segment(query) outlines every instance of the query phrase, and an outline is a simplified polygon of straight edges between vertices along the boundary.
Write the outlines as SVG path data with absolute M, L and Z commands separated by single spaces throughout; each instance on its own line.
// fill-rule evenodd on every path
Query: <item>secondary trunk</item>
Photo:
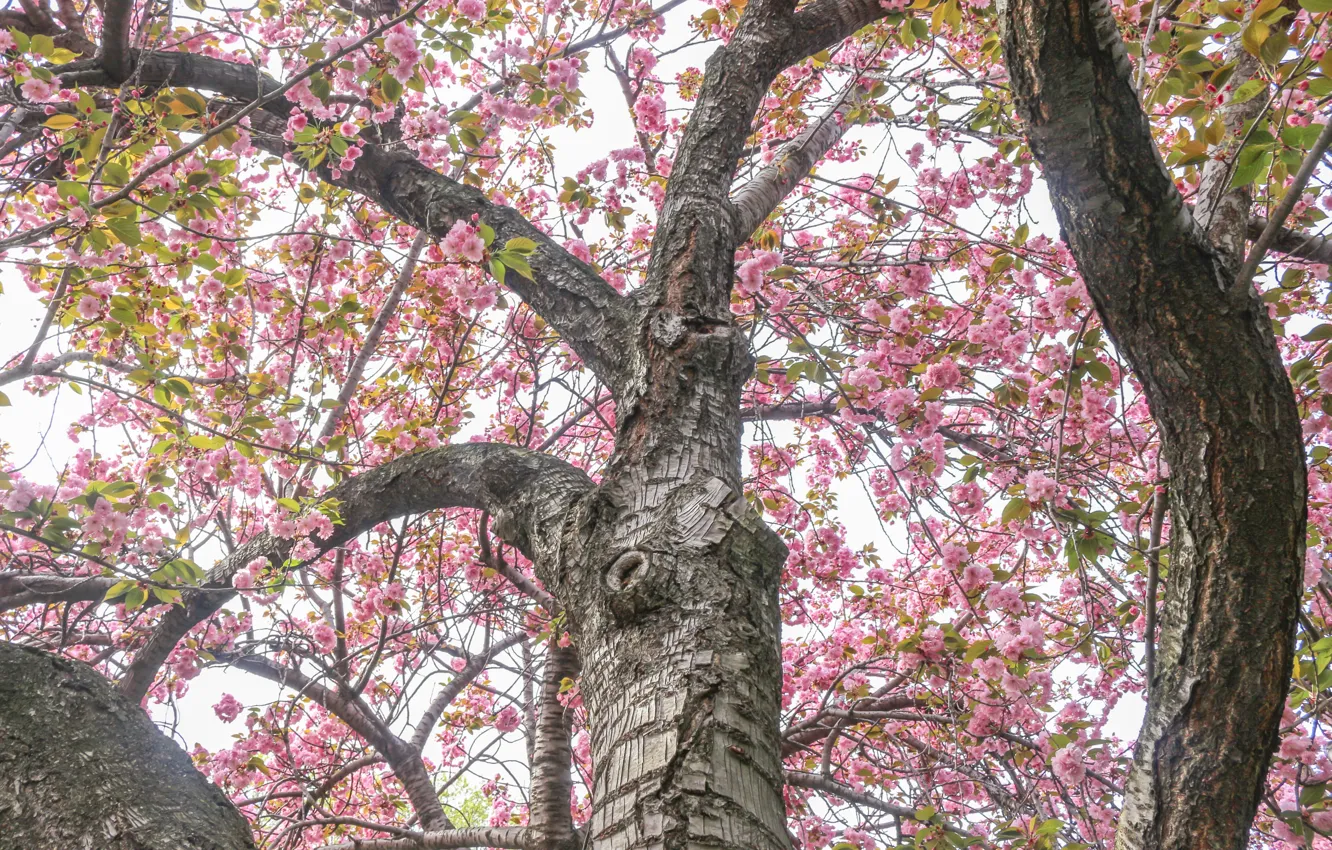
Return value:
M 1299 412 L 1275 343 L 1266 306 L 1251 286 L 1235 284 L 1234 252 L 1214 246 L 1192 217 L 1160 160 L 1129 76 L 1130 64 L 1106 0 L 1010 0 L 1002 10 L 1005 52 L 1014 94 L 1033 150 L 1044 168 L 1055 210 L 1099 315 L 1140 379 L 1159 427 L 1170 468 L 1171 556 L 1155 677 L 1117 832 L 1117 848 L 1244 848 L 1276 740 L 1291 671 L 1294 630 L 1302 593 L 1306 484 Z

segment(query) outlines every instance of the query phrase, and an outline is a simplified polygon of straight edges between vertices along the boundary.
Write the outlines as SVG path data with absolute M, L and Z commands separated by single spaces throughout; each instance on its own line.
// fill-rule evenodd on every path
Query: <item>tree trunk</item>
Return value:
M 0 848 L 11 850 L 254 850 L 249 826 L 221 792 L 196 770 L 188 756 L 173 742 L 165 738 L 143 711 L 92 669 L 71 660 L 0 642 L 0 825 Z
M 599 849 L 726 847 L 783 850 L 789 846 L 782 800 L 778 727 L 781 681 L 778 586 L 785 548 L 748 507 L 739 484 L 739 390 L 750 363 L 744 340 L 733 326 L 670 321 L 659 313 L 648 334 L 656 368 L 649 383 L 644 417 L 622 417 L 620 450 L 603 484 L 572 511 L 558 569 L 544 568 L 542 578 L 564 603 L 583 663 L 583 695 L 589 714 L 594 772 L 591 847 Z
M 1140 378 L 1160 431 L 1170 468 L 1171 558 L 1155 676 L 1117 833 L 1118 848 L 1243 848 L 1263 785 L 1290 681 L 1295 625 L 1302 593 L 1306 484 L 1299 412 L 1275 342 L 1266 306 L 1251 286 L 1234 284 L 1238 263 L 1230 246 L 1216 248 L 1195 222 L 1162 164 L 1129 77 L 1129 60 L 1105 0 L 1011 0 L 1003 11 L 1004 45 L 1012 86 L 1033 151 L 1042 163 L 1060 223 L 1103 323 Z

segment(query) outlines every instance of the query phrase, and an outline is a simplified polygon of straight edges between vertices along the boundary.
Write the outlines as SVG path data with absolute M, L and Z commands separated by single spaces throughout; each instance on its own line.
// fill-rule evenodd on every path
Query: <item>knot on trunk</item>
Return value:
M 662 569 L 666 556 L 635 549 L 624 552 L 611 563 L 604 575 L 607 592 L 607 602 L 614 619 L 622 625 L 636 621 L 647 613 L 662 606 L 670 596 L 668 589 L 671 571 Z

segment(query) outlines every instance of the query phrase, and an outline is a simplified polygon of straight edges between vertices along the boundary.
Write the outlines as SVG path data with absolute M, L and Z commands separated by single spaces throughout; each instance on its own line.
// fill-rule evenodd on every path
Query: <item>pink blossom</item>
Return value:
M 453 225 L 442 244 L 442 249 L 447 253 L 453 256 L 462 258 L 471 262 L 479 262 L 483 259 L 485 246 L 478 230 L 465 222 L 460 220 Z
M 1320 388 L 1325 392 L 1332 393 L 1332 365 L 1328 365 L 1319 372 L 1317 380 Z
M 413 65 L 421 58 L 414 33 L 403 24 L 398 24 L 387 33 L 384 38 L 384 49 L 400 63 Z
M 926 386 L 944 389 L 952 388 L 962 381 L 962 374 L 956 363 L 950 358 L 945 358 L 938 362 L 930 365 L 927 369 L 924 382 Z
M 216 716 L 224 722 L 229 723 L 234 721 L 244 708 L 243 704 L 232 695 L 228 693 L 223 695 L 222 699 L 217 703 L 213 707 Z
M 517 729 L 521 722 L 521 715 L 515 707 L 511 706 L 507 706 L 496 715 L 495 722 L 495 726 L 500 732 L 505 733 L 511 732 Z
M 54 100 L 59 87 L 57 83 L 49 83 L 34 77 L 25 81 L 20 87 L 22 94 L 31 101 L 40 103 Z
M 97 296 L 90 294 L 86 294 L 80 298 L 76 308 L 77 313 L 83 318 L 88 319 L 94 318 L 100 314 L 102 310 L 102 302 Z
M 1085 754 L 1081 748 L 1073 744 L 1069 744 L 1055 753 L 1051 760 L 1051 766 L 1056 776 L 1067 785 L 1079 785 L 1086 777 L 1086 770 L 1084 759 Z
M 1057 485 L 1055 481 L 1044 473 L 1037 470 L 1030 471 L 1025 480 L 1025 491 L 1028 499 L 1034 501 L 1047 501 L 1055 497 L 1057 490 Z
M 487 15 L 486 5 L 484 0 L 459 0 L 457 6 L 457 10 L 459 14 L 475 22 L 479 22 L 485 19 Z
M 639 129 L 647 133 L 660 133 L 666 130 L 666 105 L 664 99 L 657 95 L 641 96 L 636 102 L 634 107 L 637 118 L 637 125 Z

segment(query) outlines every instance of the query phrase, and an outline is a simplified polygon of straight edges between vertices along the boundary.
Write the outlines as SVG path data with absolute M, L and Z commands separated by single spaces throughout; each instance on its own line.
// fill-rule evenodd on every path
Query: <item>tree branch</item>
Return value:
M 419 748 L 407 747 L 359 697 L 346 695 L 337 687 L 331 688 L 312 680 L 296 668 L 283 666 L 268 658 L 256 655 L 233 656 L 217 654 L 219 660 L 291 689 L 321 705 L 378 750 L 404 788 L 421 823 L 429 829 L 452 829 L 453 825 L 444 812 L 437 793 L 421 759 Z
M 837 796 L 849 802 L 866 806 L 885 813 L 899 817 L 915 819 L 915 809 L 886 803 L 829 777 L 788 770 L 783 772 L 786 784 Z
M 419 257 L 427 242 L 426 231 L 419 231 L 413 242 L 393 287 L 379 308 L 379 312 L 363 340 L 361 348 L 348 373 L 337 398 L 335 407 L 330 411 L 317 439 L 321 443 L 332 437 L 352 398 L 359 386 L 366 367 L 377 349 L 379 340 L 388 324 L 396 314 L 399 303 L 411 281 Z
M 573 711 L 560 702 L 564 679 L 577 679 L 580 672 L 580 663 L 575 647 L 559 647 L 557 638 L 552 637 L 546 658 L 542 679 L 539 717 L 537 723 L 531 768 L 529 824 L 542 838 L 544 848 L 571 848 L 575 846 L 576 831 L 571 817 L 570 800 L 573 788 L 571 735 Z
M 1324 154 L 1332 143 L 1332 113 L 1324 117 L 1327 122 L 1307 154 L 1300 168 L 1287 188 L 1271 219 L 1256 240 L 1236 277 L 1236 287 L 1248 287 L 1259 264 L 1267 252 L 1274 244 L 1286 220 L 1302 197 L 1304 189 L 1318 167 Z
M 842 138 L 847 128 L 846 116 L 860 101 L 853 83 L 831 109 L 814 121 L 799 135 L 784 146 L 771 164 L 766 167 L 751 181 L 734 194 L 732 201 L 737 211 L 737 235 L 742 240 L 747 239 L 779 204 L 792 191 L 808 176 L 824 154 Z
M 102 8 L 103 20 L 100 49 L 97 60 L 110 79 L 118 83 L 128 79 L 133 67 L 129 41 L 129 35 L 133 14 L 134 0 L 105 0 Z
M 503 444 L 472 443 L 447 446 L 398 458 L 330 489 L 323 498 L 339 501 L 340 523 L 328 539 L 312 538 L 321 555 L 388 520 L 408 514 L 460 507 L 486 510 L 497 518 L 496 530 L 531 559 L 545 556 L 555 544 L 569 505 L 594 486 L 585 473 L 556 458 Z M 230 580 L 252 560 L 263 558 L 284 571 L 295 542 L 262 532 L 211 569 L 203 589 L 186 592 L 183 604 L 170 608 L 120 680 L 119 688 L 136 701 L 142 701 L 159 669 L 182 636 L 234 598 Z
M 1277 230 L 1271 244 L 1271 250 L 1306 261 L 1332 266 L 1332 239 L 1321 236 L 1306 234 L 1294 229 L 1282 227 Z M 1268 219 L 1254 216 L 1249 219 L 1247 234 L 1249 239 L 1256 240 L 1261 237 L 1268 224 Z
M 1199 228 L 1160 159 L 1131 79 L 1131 65 L 1108 0 L 1009 0 L 999 6 L 1003 48 L 1014 99 L 1033 153 L 1041 163 L 1059 223 L 1103 324 L 1143 385 L 1171 470 L 1172 554 L 1148 708 L 1125 793 L 1115 842 L 1120 850 L 1246 846 L 1290 685 L 1296 620 L 1302 595 L 1307 492 L 1300 416 L 1266 309 L 1252 286 L 1235 279 L 1238 257 Z
M 495 248 L 501 248 L 511 239 L 521 237 L 536 243 L 536 250 L 528 259 L 534 274 L 531 280 L 511 271 L 502 281 L 550 324 L 600 378 L 613 388 L 621 385 L 623 356 L 634 333 L 634 314 L 628 302 L 586 264 L 576 258 L 513 209 L 491 203 L 480 190 L 458 182 L 423 165 L 409 154 L 366 143 L 354 169 L 334 179 L 330 163 L 313 170 L 321 180 L 363 195 L 403 221 L 441 240 L 457 221 L 480 220 L 496 231 Z M 145 86 L 177 85 L 215 93 L 237 100 L 243 110 L 260 100 L 263 108 L 249 113 L 256 132 L 272 134 L 264 148 L 287 154 L 286 146 L 279 137 L 293 106 L 278 94 L 285 85 L 249 66 L 225 60 L 182 53 L 130 51 L 136 80 Z M 63 87 L 115 85 L 117 81 L 96 63 L 80 62 L 57 68 Z
M 325 846 L 319 850 L 452 850 L 456 848 L 489 847 L 510 850 L 539 850 L 540 842 L 534 831 L 525 827 L 474 827 L 416 834 L 411 837 L 390 839 L 358 839 L 348 843 Z
M 465 665 L 433 699 L 415 728 L 413 735 L 408 743 L 410 747 L 418 752 L 423 750 L 431 733 L 445 710 L 486 667 L 498 654 L 525 641 L 528 636 L 524 633 L 520 632 L 503 639 L 482 653 L 469 656 Z
M 59 602 L 79 602 L 100 601 L 119 578 L 101 576 L 71 577 L 13 572 L 1 572 L 0 577 L 0 612 L 34 604 L 47 604 Z

